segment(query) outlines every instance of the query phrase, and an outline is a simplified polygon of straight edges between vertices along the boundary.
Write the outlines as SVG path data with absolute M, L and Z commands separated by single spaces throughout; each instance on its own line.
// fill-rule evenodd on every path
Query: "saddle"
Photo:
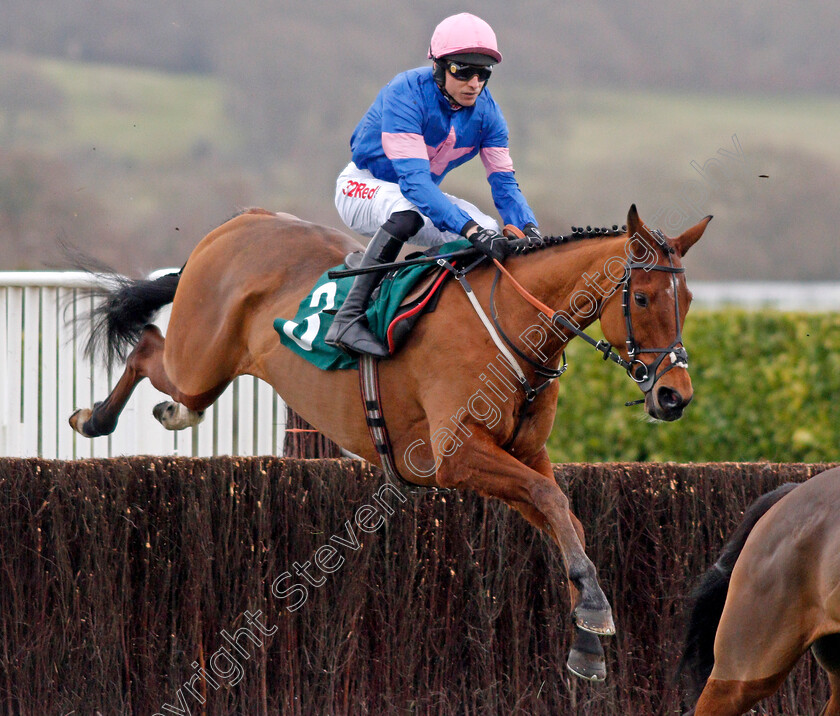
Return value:
M 397 267 L 385 275 L 370 300 L 367 311 L 368 326 L 388 346 L 390 354 L 395 354 L 404 344 L 413 327 L 422 315 L 436 308 L 441 287 L 451 273 L 434 262 L 424 262 Z M 357 357 L 325 342 L 324 338 L 332 323 L 333 317 L 353 285 L 354 277 L 330 275 L 343 271 L 345 264 L 325 272 L 319 277 L 312 290 L 301 302 L 294 319 L 276 318 L 273 324 L 283 344 L 304 359 L 324 370 L 351 369 L 359 367 Z M 436 253 L 470 248 L 466 239 L 436 247 Z M 347 259 L 350 266 L 357 266 L 362 256 L 352 255 Z

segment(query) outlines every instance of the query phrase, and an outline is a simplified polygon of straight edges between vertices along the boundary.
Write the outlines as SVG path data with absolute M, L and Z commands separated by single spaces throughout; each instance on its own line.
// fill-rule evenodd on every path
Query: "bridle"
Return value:
M 562 315 L 560 311 L 554 311 L 541 302 L 517 282 L 499 261 L 495 261 L 497 272 L 491 290 L 491 314 L 499 332 L 507 343 L 541 375 L 548 379 L 535 391 L 538 392 L 565 370 L 565 366 L 560 370 L 554 370 L 535 362 L 514 346 L 499 324 L 493 300 L 496 286 L 501 275 L 505 275 L 523 298 L 547 316 L 551 315 L 551 321 L 579 337 L 603 354 L 603 359 L 612 361 L 622 367 L 639 386 L 646 396 L 658 380 L 669 371 L 677 367 L 688 368 L 688 354 L 682 343 L 677 275 L 685 272 L 685 268 L 675 266 L 672 257 L 675 251 L 660 230 L 653 230 L 649 232 L 668 260 L 668 265 L 642 263 L 628 258 L 623 275 L 615 287 L 622 286 L 622 308 L 627 336 L 625 342 L 629 360 L 623 359 L 606 340 L 596 340 Z M 648 348 L 640 346 L 636 339 L 630 308 L 631 286 L 633 270 L 660 271 L 671 275 L 674 298 L 676 326 L 675 337 L 669 346 Z M 641 354 L 653 354 L 657 356 L 649 365 L 640 359 Z M 660 372 L 660 367 L 666 357 L 670 357 L 671 363 Z M 610 298 L 611 294 L 600 306 L 599 317 Z M 643 400 L 627 402 L 627 406 L 645 402 Z
M 627 337 L 625 342 L 630 361 L 623 361 L 630 364 L 624 366 L 631 378 L 637 382 L 643 393 L 647 394 L 653 386 L 664 374 L 677 367 L 688 368 L 688 354 L 682 343 L 678 288 L 676 275 L 685 272 L 685 267 L 674 267 L 672 255 L 676 252 L 659 230 L 651 230 L 650 234 L 664 252 L 669 262 L 668 266 L 656 264 L 652 265 L 628 261 L 624 276 L 621 281 L 623 285 L 622 296 L 622 309 L 625 321 Z M 675 323 L 675 338 L 667 348 L 641 348 L 636 340 L 631 317 L 630 304 L 632 273 L 633 269 L 653 270 L 669 273 L 671 277 L 674 299 Z M 657 355 L 652 363 L 646 364 L 637 357 L 645 353 Z M 657 371 L 667 355 L 671 360 L 671 364 L 661 371 Z

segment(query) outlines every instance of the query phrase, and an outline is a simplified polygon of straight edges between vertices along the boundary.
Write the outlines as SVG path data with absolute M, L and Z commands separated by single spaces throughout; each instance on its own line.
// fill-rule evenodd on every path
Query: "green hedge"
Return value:
M 615 365 L 601 361 L 598 355 L 580 340 L 574 341 L 568 352 L 570 367 L 562 381 L 555 427 L 548 444 L 552 462 L 645 461 L 711 462 L 729 461 L 819 462 L 840 460 L 840 414 L 836 403 L 840 398 L 840 314 L 813 314 L 761 311 L 691 311 L 684 332 L 695 396 L 682 419 L 670 424 L 647 421 L 642 406 L 624 407 L 624 402 L 641 396 L 629 378 Z

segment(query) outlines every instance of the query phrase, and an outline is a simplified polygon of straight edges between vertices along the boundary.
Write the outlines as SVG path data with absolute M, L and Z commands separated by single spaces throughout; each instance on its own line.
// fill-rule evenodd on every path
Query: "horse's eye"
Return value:
M 634 298 L 637 305 L 645 309 L 648 305 L 648 297 L 644 293 L 636 292 L 634 294 Z

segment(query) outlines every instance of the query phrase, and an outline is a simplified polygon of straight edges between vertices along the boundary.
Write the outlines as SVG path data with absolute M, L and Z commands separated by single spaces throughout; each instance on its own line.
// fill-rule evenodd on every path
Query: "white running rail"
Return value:
M 196 428 L 174 433 L 163 429 L 152 416 L 152 406 L 168 398 L 144 380 L 136 389 L 111 436 L 87 440 L 73 431 L 66 421 L 76 407 L 91 407 L 94 401 L 104 399 L 117 377 L 83 357 L 81 351 L 87 332 L 84 327 L 77 335 L 74 323 L 65 321 L 65 311 L 83 313 L 91 307 L 74 302 L 80 289 L 91 285 L 91 275 L 79 272 L 0 272 L 0 456 L 39 457 L 65 459 L 143 454 L 192 456 L 282 454 L 287 407 L 268 385 L 249 376 L 238 378 L 207 412 L 204 422 Z M 840 283 L 729 283 L 691 282 L 695 306 L 711 308 L 733 306 L 750 309 L 810 310 L 823 311 L 840 310 Z M 169 314 L 167 307 L 154 321 L 165 332 Z M 153 273 L 152 277 L 175 270 L 167 269 Z
M 88 330 L 64 319 L 91 308 L 74 301 L 82 289 L 91 285 L 91 275 L 79 272 L 0 272 L 0 456 L 37 457 L 67 459 L 129 455 L 178 455 L 189 456 L 282 454 L 285 430 L 286 406 L 269 385 L 247 375 L 237 379 L 207 412 L 202 425 L 180 432 L 167 431 L 152 417 L 152 406 L 170 398 L 155 390 L 147 380 L 138 385 L 113 435 L 88 440 L 71 429 L 67 421 L 74 409 L 91 407 L 94 401 L 105 399 L 123 366 L 115 366 L 113 375 L 82 356 L 82 349 Z M 169 314 L 167 306 L 154 321 L 165 332 Z M 151 275 L 155 276 L 178 269 L 167 269 Z
M 697 307 L 712 308 L 734 307 L 753 310 L 770 309 L 790 311 L 831 312 L 840 310 L 840 281 L 832 282 L 817 281 L 809 282 L 764 281 L 738 282 L 721 282 L 693 281 L 689 279 L 689 286 L 694 296 L 693 305 Z

